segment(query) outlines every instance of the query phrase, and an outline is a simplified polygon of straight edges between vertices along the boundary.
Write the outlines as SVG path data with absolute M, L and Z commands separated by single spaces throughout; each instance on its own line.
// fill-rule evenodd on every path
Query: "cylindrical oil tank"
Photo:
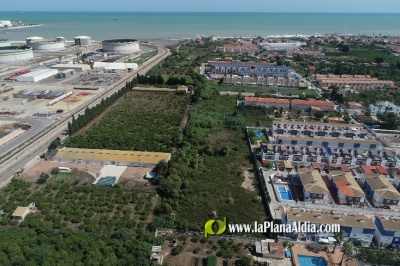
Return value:
M 139 43 L 137 40 L 133 39 L 115 39 L 111 40 L 105 40 L 102 42 L 103 52 L 122 53 L 132 53 L 137 52 L 140 50 Z
M 33 59 L 33 52 L 31 47 L 24 45 L 20 46 L 14 46 L 0 47 L 0 63 L 12 63 L 30 60 L 31 59 Z
M 75 45 L 83 46 L 87 46 L 91 44 L 91 38 L 87 36 L 78 36 L 74 38 L 75 41 Z
M 36 36 L 32 36 L 34 37 L 30 37 L 26 38 L 26 44 L 29 45 L 32 43 L 42 41 L 44 41 L 44 38 Z
M 65 45 L 63 42 L 51 41 L 39 41 L 37 42 L 31 42 L 30 45 L 31 46 L 33 50 L 46 51 L 57 51 L 65 49 Z

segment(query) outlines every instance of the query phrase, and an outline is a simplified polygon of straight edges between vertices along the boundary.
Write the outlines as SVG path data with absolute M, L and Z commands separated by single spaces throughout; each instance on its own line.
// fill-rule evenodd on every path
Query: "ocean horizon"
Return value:
M 66 11 L 31 11 L 27 12 L 11 11 L 3 11 L 0 15 L 0 20 L 6 20 L 21 21 L 26 24 L 44 24 L 40 27 L 0 31 L 0 39 L 9 39 L 13 41 L 22 41 L 31 36 L 38 36 L 51 39 L 61 36 L 71 41 L 77 35 L 87 35 L 98 41 L 113 38 L 133 38 L 142 40 L 194 38 L 199 34 L 207 36 L 234 37 L 247 37 L 277 35 L 305 35 L 333 33 L 359 35 L 357 34 L 378 35 L 400 35 L 400 14 L 396 13 L 305 13 L 252 12 L 250 13 L 240 12 L 106 12 L 76 11 L 72 12 Z

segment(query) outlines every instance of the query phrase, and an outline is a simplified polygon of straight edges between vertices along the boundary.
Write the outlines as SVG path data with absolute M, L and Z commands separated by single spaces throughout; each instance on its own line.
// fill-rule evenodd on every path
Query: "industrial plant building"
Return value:
M 21 46 L 12 46 L 0 47 L 0 63 L 14 63 L 28 60 L 33 59 L 33 53 L 32 48 L 28 46 L 23 45 Z
M 93 68 L 98 68 L 106 70 L 135 70 L 138 68 L 138 64 L 134 63 L 122 63 L 104 62 L 96 62 L 93 64 Z
M 149 167 L 154 167 L 162 160 L 169 161 L 171 157 L 171 153 L 151 152 L 130 151 L 112 150 L 90 149 L 68 148 L 62 148 L 52 159 L 57 162 L 78 163 L 96 164 L 109 165 L 130 166 Z
M 357 90 L 358 89 L 362 90 L 373 89 L 383 89 L 390 88 L 394 86 L 394 82 L 387 80 L 379 80 L 368 75 L 335 75 L 329 74 L 327 75 L 315 75 L 315 79 L 319 85 L 323 88 L 328 88 L 331 86 L 337 86 L 341 88 L 348 89 L 353 89 Z
M 56 69 L 60 71 L 65 70 L 71 69 L 77 72 L 83 72 L 91 70 L 89 65 L 81 64 L 57 64 L 50 67 L 52 69 Z
M 75 45 L 80 46 L 87 46 L 91 44 L 91 37 L 85 36 L 78 36 L 74 38 L 74 41 Z
M 133 39 L 114 39 L 110 40 L 105 40 L 102 42 L 103 52 L 120 53 L 132 53 L 140 51 L 139 43 L 137 40 Z
M 22 82 L 37 82 L 50 77 L 57 75 L 58 71 L 59 70 L 53 69 L 38 69 L 33 71 L 32 71 L 23 75 L 17 76 L 16 79 L 17 81 Z

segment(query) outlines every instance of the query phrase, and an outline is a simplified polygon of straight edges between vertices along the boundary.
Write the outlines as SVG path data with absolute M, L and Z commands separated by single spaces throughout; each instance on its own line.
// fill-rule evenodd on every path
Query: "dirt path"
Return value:
M 254 177 L 253 173 L 250 172 L 251 168 L 249 169 L 245 169 L 244 171 L 244 175 L 245 179 L 242 184 L 241 187 L 245 188 L 246 189 L 251 191 L 255 191 L 255 189 L 253 185 L 253 181 Z

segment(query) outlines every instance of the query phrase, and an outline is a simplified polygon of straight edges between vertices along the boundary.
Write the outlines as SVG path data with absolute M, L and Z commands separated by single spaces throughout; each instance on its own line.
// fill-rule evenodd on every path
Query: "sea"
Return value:
M 112 38 L 133 38 L 141 40 L 174 39 L 194 38 L 198 35 L 224 37 L 246 37 L 280 35 L 306 35 L 331 33 L 350 34 L 357 35 L 361 34 L 374 35 L 400 35 L 400 14 L 371 14 L 295 13 L 213 13 L 133 12 L 1 12 L 0 20 L 7 20 L 20 21 L 25 24 L 35 23 L 44 25 L 40 27 L 0 31 L 0 39 L 8 39 L 14 41 L 22 41 L 31 36 L 38 36 L 50 39 L 61 36 L 71 41 L 75 36 L 84 35 L 99 41 Z

